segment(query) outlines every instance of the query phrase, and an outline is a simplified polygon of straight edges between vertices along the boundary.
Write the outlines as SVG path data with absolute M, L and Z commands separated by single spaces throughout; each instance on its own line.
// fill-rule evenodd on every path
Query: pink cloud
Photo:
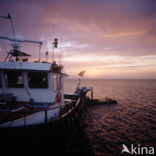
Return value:
M 156 1 L 151 0 L 150 3 L 146 0 L 123 1 L 121 0 L 107 0 L 103 1 L 99 0 L 70 0 L 66 1 L 62 0 L 48 0 L 44 1 L 40 0 L 29 1 L 25 0 L 22 1 L 18 0 L 13 1 L 9 0 L 2 0 L 0 8 L 0 15 L 6 15 L 9 11 L 13 18 L 16 36 L 21 36 L 25 38 L 36 40 L 42 40 L 52 42 L 55 37 L 59 38 L 60 47 L 62 46 L 61 52 L 64 57 L 83 55 L 87 56 L 92 55 L 107 56 L 112 55 L 129 58 L 129 59 L 124 62 L 131 62 L 131 57 L 146 56 L 151 55 L 156 56 L 156 32 L 155 30 L 156 24 L 155 20 L 156 16 Z M 8 21 L 0 20 L 1 29 L 0 31 L 0 35 L 12 36 L 11 29 Z M 25 50 L 33 54 L 34 57 L 37 56 L 37 48 L 31 45 Z M 98 67 L 102 62 L 97 63 L 93 62 L 82 63 L 85 67 L 94 65 Z M 46 45 L 44 42 L 42 56 L 46 50 Z M 66 43 L 70 43 L 71 46 L 62 47 Z M 0 56 L 4 56 L 4 53 L 1 53 Z M 75 65 L 80 67 L 80 63 Z M 88 45 L 86 46 L 80 46 L 82 45 Z M 122 65 L 122 62 L 118 63 Z

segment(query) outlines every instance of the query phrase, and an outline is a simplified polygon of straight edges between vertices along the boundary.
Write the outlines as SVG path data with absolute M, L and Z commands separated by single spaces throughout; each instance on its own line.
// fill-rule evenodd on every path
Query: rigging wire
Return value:
M 10 14 L 8 14 L 8 18 L 10 19 L 12 31 L 15 42 L 16 42 L 15 33 L 15 32 L 13 24 L 12 17 L 11 18 Z
M 17 46 L 17 42 L 15 34 L 15 30 L 13 25 L 13 21 L 12 18 L 8 12 L 8 19 L 10 19 L 12 32 L 13 33 L 13 37 L 15 41 L 15 45 Z M 19 55 L 22 60 L 22 58 L 21 53 L 19 51 Z
M 13 24 L 12 18 L 8 12 L 8 16 L 0 16 L 0 18 L 9 19 L 10 19 L 12 32 L 13 33 L 13 37 L 16 43 L 15 32 Z
M 7 53 L 8 53 L 6 48 L 4 44 L 0 38 L 0 44 L 3 49 L 4 50 L 0 49 L 0 54 L 4 55 L 2 54 Z
M 13 36 L 15 41 L 15 45 L 17 42 L 16 42 L 16 38 L 15 38 L 15 31 L 13 25 L 12 17 L 10 16 L 10 14 L 8 14 L 8 18 L 10 18 L 10 21 L 11 21 L 11 28 L 12 28 Z M 26 89 L 26 91 L 29 98 L 31 99 L 31 96 L 29 90 L 28 90 L 27 85 L 25 85 L 25 89 Z M 22 64 L 21 61 L 19 61 L 20 66 L 22 71 Z M 22 60 L 22 56 L 20 55 L 21 58 Z M 20 53 L 19 53 L 20 54 Z
M 10 14 L 8 14 L 8 18 L 9 18 L 11 22 L 11 26 L 13 35 L 15 42 L 15 44 L 17 44 L 15 36 L 15 32 L 13 24 L 12 17 L 11 18 Z M 25 87 L 28 97 L 31 98 L 30 92 L 29 91 L 27 87 L 27 85 L 25 85 Z M 22 71 L 22 64 L 20 60 L 19 63 Z M 22 56 L 20 54 L 19 52 L 19 54 L 22 60 Z
M 4 44 L 0 38 L 0 42 L 2 49 L 3 47 L 3 52 L 4 50 L 7 54 L 8 52 Z M 0 16 L 0 18 L 6 19 L 10 19 L 10 15 L 8 13 L 8 16 Z
M 7 50 L 4 44 L 0 38 L 0 42 L 1 46 L 6 53 L 7 53 Z

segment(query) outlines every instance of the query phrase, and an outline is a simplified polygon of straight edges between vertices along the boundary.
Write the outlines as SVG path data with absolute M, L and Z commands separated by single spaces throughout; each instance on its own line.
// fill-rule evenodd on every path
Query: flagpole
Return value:
M 82 77 L 80 79 L 79 77 L 79 82 L 74 93 L 75 94 L 76 94 L 80 85 L 84 75 L 85 71 L 81 71 L 78 75 Z
M 79 82 L 74 93 L 75 94 L 77 92 L 78 88 L 80 85 L 82 79 L 83 78 L 79 79 Z

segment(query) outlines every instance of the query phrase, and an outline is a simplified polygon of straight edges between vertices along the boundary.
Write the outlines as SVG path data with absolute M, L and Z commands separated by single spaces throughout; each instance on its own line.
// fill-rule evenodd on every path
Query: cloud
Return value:
M 101 66 L 106 65 L 101 59 L 108 58 L 107 62 L 114 63 L 109 60 L 109 56 L 118 56 L 120 59 L 115 63 L 123 65 L 123 57 L 130 67 L 132 62 L 135 60 L 138 64 L 143 61 L 134 58 L 140 58 L 146 56 L 152 56 L 147 63 L 148 65 L 152 61 L 156 54 L 156 29 L 155 31 L 156 23 L 156 1 L 152 0 L 132 0 L 134 1 L 112 0 L 70 0 L 66 1 L 62 0 L 47 0 L 43 2 L 42 0 L 36 0 L 32 1 L 28 0 L 13 0 L 15 1 L 7 0 L 1 0 L 0 15 L 6 15 L 9 11 L 13 18 L 16 36 L 28 39 L 37 40 L 44 40 L 45 42 L 42 48 L 42 55 L 43 57 L 46 50 L 50 51 L 52 42 L 56 36 L 59 40 L 59 45 L 60 49 L 56 51 L 56 57 L 60 51 L 65 60 L 70 62 L 69 64 L 78 68 L 85 66 L 93 69 L 93 65 L 100 68 Z M 0 23 L 1 26 L 0 35 L 12 36 L 11 28 L 8 21 L 1 20 Z M 35 57 L 37 57 L 36 47 L 31 45 L 25 49 Z M 75 58 L 75 59 L 79 57 L 79 60 L 71 62 L 69 60 Z M 100 62 L 97 65 L 95 58 Z M 1 53 L 0 56 L 5 55 Z M 82 59 L 80 62 L 81 57 L 82 55 Z

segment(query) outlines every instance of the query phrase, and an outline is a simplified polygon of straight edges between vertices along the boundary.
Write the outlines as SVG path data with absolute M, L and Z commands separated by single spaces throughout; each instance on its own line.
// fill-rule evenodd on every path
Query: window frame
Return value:
M 3 71 L 4 81 L 5 81 L 5 84 L 7 88 L 24 88 L 24 75 L 23 75 L 23 72 L 19 70 L 6 70 L 6 71 Z M 11 86 L 11 85 L 10 86 L 8 81 L 8 75 L 6 74 L 7 72 L 15 72 L 15 73 L 20 73 L 20 76 L 17 77 L 22 77 L 21 81 L 22 83 L 21 84 L 16 83 L 16 84 L 13 85 L 16 85 L 16 86 Z M 7 76 L 7 79 L 6 76 Z M 17 85 L 19 85 L 17 86 Z M 18 81 L 19 81 L 19 80 Z
M 44 71 L 27 71 L 27 79 L 28 87 L 31 89 L 48 89 L 49 87 L 48 76 L 48 72 Z M 40 75 L 41 73 L 45 74 L 46 78 L 46 82 L 45 87 L 41 87 L 41 85 L 38 87 L 34 86 L 36 87 L 32 87 L 30 84 L 30 81 L 32 80 L 29 80 L 30 76 L 29 75 L 30 73 L 34 73 L 32 74 L 36 73 Z M 35 86 L 37 84 L 36 82 Z M 40 83 L 41 83 L 41 82 L 40 81 Z

